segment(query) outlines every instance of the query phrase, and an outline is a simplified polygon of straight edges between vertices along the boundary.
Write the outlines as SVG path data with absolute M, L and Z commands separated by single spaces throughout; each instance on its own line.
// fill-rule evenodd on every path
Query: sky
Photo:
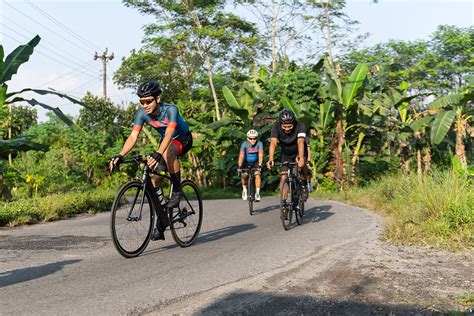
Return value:
M 154 21 L 151 17 L 142 15 L 134 9 L 125 7 L 120 0 L 0 0 L 0 40 L 6 55 L 22 44 L 28 43 L 37 33 L 42 39 L 29 61 L 21 66 L 17 74 L 8 82 L 10 91 L 16 91 L 26 87 L 44 89 L 49 87 L 80 99 L 87 91 L 99 96 L 103 96 L 102 79 L 102 61 L 94 59 L 94 54 L 102 55 L 107 47 L 109 55 L 114 53 L 114 58 L 107 63 L 107 95 L 112 101 L 125 107 L 131 101 L 136 101 L 135 92 L 129 89 L 119 90 L 112 80 L 113 74 L 120 66 L 122 59 L 129 56 L 131 49 L 140 49 L 143 36 L 143 26 Z M 368 46 L 391 39 L 406 40 L 428 39 L 438 25 L 445 24 L 467 27 L 474 25 L 474 0 L 378 0 L 378 4 L 370 0 L 347 0 L 346 12 L 352 19 L 360 22 L 359 29 L 361 33 L 369 32 L 371 35 L 363 45 Z M 59 108 L 69 115 L 78 116 L 79 107 L 60 98 L 52 96 L 35 96 L 38 100 Z M 45 110 L 37 108 L 40 122 L 47 119 Z

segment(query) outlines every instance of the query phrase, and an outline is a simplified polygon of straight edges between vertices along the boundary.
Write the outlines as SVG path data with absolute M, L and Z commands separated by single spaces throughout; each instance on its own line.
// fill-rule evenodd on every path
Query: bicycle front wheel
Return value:
M 250 215 L 253 215 L 253 206 L 255 194 L 255 186 L 254 179 L 253 177 L 249 177 L 248 185 L 249 189 L 249 193 L 247 198 L 249 207 L 249 211 Z
M 154 213 L 151 204 L 151 198 L 148 192 L 144 191 L 144 186 L 142 182 L 138 181 L 130 181 L 121 187 L 118 192 L 113 203 L 111 211 L 111 233 L 113 242 L 115 247 L 121 255 L 127 258 L 136 257 L 142 253 L 149 243 L 154 221 Z
M 282 223 L 283 226 L 285 230 L 289 230 L 291 228 L 292 220 L 292 207 L 291 198 L 292 194 L 291 189 L 288 182 L 286 181 L 283 185 L 282 189 L 280 193 L 280 212 L 281 212 L 280 216 Z M 286 194 L 286 199 L 285 196 L 285 192 Z
M 176 243 L 182 247 L 187 247 L 192 245 L 195 241 L 199 233 L 202 224 L 203 210 L 202 198 L 199 190 L 196 184 L 189 180 L 184 180 L 181 184 L 183 193 L 183 197 L 176 208 L 170 208 L 168 209 L 170 221 L 170 226 L 172 235 Z

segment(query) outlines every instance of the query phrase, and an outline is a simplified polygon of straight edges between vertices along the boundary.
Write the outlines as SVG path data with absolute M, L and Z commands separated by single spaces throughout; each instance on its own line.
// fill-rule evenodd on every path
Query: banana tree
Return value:
M 345 146 L 345 132 L 346 118 L 349 111 L 354 110 L 357 106 L 356 98 L 364 84 L 368 71 L 368 66 L 363 63 L 359 64 L 352 72 L 348 80 L 343 83 L 339 78 L 333 65 L 327 60 L 324 61 L 325 70 L 329 85 L 328 85 L 326 93 L 335 111 L 336 128 L 335 135 L 335 144 L 333 154 L 335 161 L 336 171 L 335 169 L 336 184 L 339 189 L 340 185 L 345 181 L 346 175 L 344 164 L 343 150 Z
M 0 44 L 0 117 L 5 117 L 7 107 L 17 102 L 25 102 L 33 106 L 38 105 L 53 112 L 69 126 L 75 125 L 59 108 L 53 107 L 33 99 L 25 98 L 22 94 L 26 92 L 32 92 L 41 95 L 45 95 L 50 94 L 58 96 L 76 104 L 84 106 L 83 103 L 62 93 L 55 91 L 38 89 L 26 88 L 19 91 L 9 92 L 7 82 L 17 73 L 20 66 L 28 61 L 33 52 L 35 47 L 39 44 L 41 38 L 37 35 L 25 45 L 20 45 L 5 57 L 3 46 Z M 37 144 L 31 143 L 26 139 L 12 139 L 7 141 L 1 141 L 2 152 L 11 152 L 12 150 L 25 149 L 23 150 L 37 148 Z M 1 182 L 0 186 L 4 186 Z M 0 171 L 1 176 L 2 170 Z
M 431 142 L 434 144 L 440 144 L 446 137 L 450 129 L 453 128 L 456 134 L 455 155 L 459 157 L 460 162 L 464 169 L 467 167 L 467 163 L 464 140 L 467 134 L 469 123 L 474 113 L 473 101 L 474 99 L 474 90 L 469 86 L 464 92 L 449 95 L 441 97 L 429 104 L 428 108 L 431 110 L 437 110 L 437 113 L 434 117 L 431 127 Z

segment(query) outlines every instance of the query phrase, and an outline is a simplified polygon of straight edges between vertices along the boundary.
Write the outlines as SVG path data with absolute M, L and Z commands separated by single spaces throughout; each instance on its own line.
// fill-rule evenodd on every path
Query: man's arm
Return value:
M 267 168 L 271 170 L 274 164 L 273 158 L 274 160 L 274 154 L 275 150 L 278 140 L 277 138 L 271 138 L 269 149 L 269 160 L 267 163 Z
M 132 129 L 132 130 L 129 136 L 125 142 L 121 150 L 120 151 L 120 155 L 123 156 L 124 156 L 133 148 L 137 141 L 140 133 L 140 131 L 136 129 Z
M 258 148 L 258 164 L 261 166 L 263 163 L 264 152 L 263 149 L 263 144 L 260 142 L 259 141 Z

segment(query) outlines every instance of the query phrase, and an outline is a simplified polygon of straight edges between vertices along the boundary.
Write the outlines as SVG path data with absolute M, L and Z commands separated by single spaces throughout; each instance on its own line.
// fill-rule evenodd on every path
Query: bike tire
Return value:
M 149 192 L 143 190 L 144 186 L 142 182 L 137 180 L 127 182 L 119 189 L 112 206 L 111 211 L 111 219 L 110 226 L 112 238 L 114 245 L 117 250 L 123 257 L 128 258 L 136 257 L 144 251 L 149 242 L 155 218 L 155 214 L 152 205 L 152 200 Z
M 181 184 L 183 192 L 183 197 L 176 208 L 169 208 L 168 213 L 170 220 L 170 225 L 172 236 L 177 244 L 182 247 L 189 247 L 194 243 L 200 231 L 203 217 L 203 210 L 202 197 L 198 187 L 192 180 L 184 180 Z
M 283 185 L 282 189 L 280 193 L 280 218 L 282 222 L 283 228 L 288 231 L 291 227 L 292 223 L 292 210 L 291 203 L 285 203 L 284 195 L 285 189 L 288 191 L 287 197 L 289 197 L 290 198 L 286 200 L 291 200 L 291 189 L 289 185 L 288 181 L 285 181 Z
M 248 180 L 249 186 L 249 194 L 247 198 L 249 206 L 249 212 L 252 217 L 253 214 L 253 206 L 255 194 L 255 185 L 253 176 L 251 179 L 249 176 L 249 182 Z

